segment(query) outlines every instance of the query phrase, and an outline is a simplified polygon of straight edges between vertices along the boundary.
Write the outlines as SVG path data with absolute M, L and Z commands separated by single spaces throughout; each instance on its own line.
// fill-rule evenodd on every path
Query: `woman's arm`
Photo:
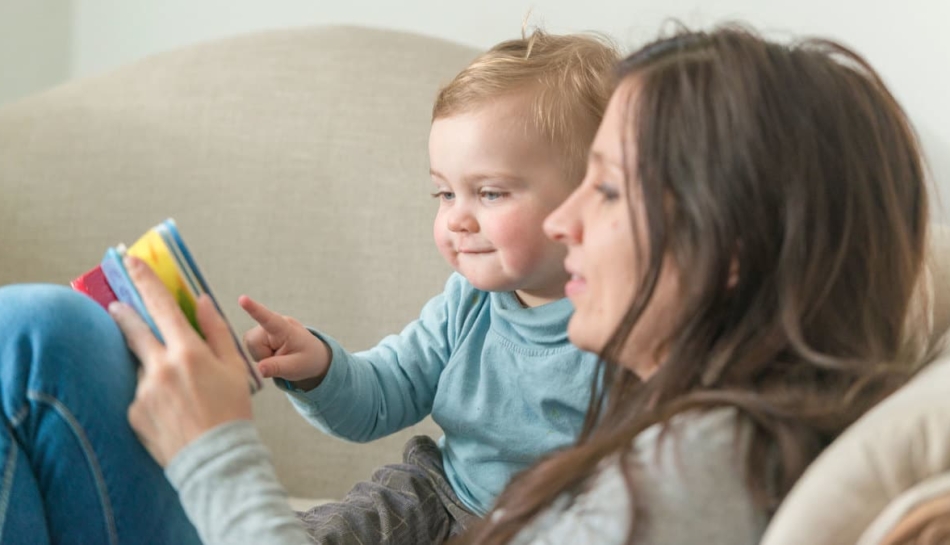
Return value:
M 220 426 L 206 433 L 183 449 L 170 463 L 166 469 L 166 476 L 179 493 L 181 503 L 205 544 L 249 544 L 268 543 L 278 545 L 310 544 L 306 532 L 289 506 L 286 492 L 278 482 L 267 450 L 261 443 L 255 428 L 250 421 L 235 421 Z
M 206 294 L 199 297 L 197 307 L 198 320 L 204 340 L 191 326 L 172 297 L 147 265 L 134 257 L 125 262 L 130 276 L 162 335 L 164 343 L 158 341 L 149 328 L 130 307 L 115 303 L 109 308 L 120 327 L 131 350 L 142 364 L 134 399 L 128 411 L 129 421 L 148 451 L 166 470 L 166 475 L 178 490 L 183 507 L 206 545 L 242 543 L 304 544 L 308 542 L 304 529 L 297 521 L 276 478 L 266 450 L 260 442 L 253 427 L 250 396 L 244 362 L 235 346 L 228 327 Z

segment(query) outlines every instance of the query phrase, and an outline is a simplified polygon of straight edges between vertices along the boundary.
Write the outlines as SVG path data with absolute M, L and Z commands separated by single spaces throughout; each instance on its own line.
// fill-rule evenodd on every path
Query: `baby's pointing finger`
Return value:
M 262 304 L 255 301 L 248 296 L 242 295 L 238 300 L 239 306 L 269 334 L 274 335 L 282 335 L 286 332 L 287 322 L 284 317 L 270 310 Z

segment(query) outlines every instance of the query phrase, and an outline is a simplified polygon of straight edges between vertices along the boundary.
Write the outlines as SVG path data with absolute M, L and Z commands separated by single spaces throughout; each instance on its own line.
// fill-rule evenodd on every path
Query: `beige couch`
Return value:
M 95 264 L 106 246 L 129 241 L 167 216 L 175 217 L 237 329 L 244 331 L 250 324 L 235 305 L 238 294 L 247 293 L 283 312 L 328 331 L 353 349 L 368 347 L 385 334 L 398 331 L 442 285 L 449 272 L 431 243 L 430 228 L 434 205 L 428 195 L 426 145 L 431 103 L 438 85 L 445 82 L 477 53 L 470 48 L 436 39 L 388 31 L 337 27 L 271 31 L 232 38 L 157 55 L 104 75 L 74 82 L 0 108 L 0 284 L 29 281 L 64 283 Z M 412 433 L 440 433 L 430 421 L 370 445 L 350 445 L 310 429 L 271 385 L 255 397 L 257 423 L 290 494 L 303 498 L 337 498 L 377 465 L 399 460 L 401 443 Z M 803 480 L 801 499 L 790 503 L 776 521 L 771 543 L 817 543 L 801 533 L 835 536 L 835 524 L 847 527 L 848 542 L 900 494 L 950 468 L 950 448 L 929 447 L 928 465 L 873 497 L 861 497 L 847 520 L 828 521 L 821 518 L 823 491 L 840 488 L 836 503 L 853 498 L 851 482 L 833 480 L 853 458 L 863 458 L 864 443 L 853 441 L 829 452 L 828 468 Z M 950 386 L 946 365 L 940 380 L 920 381 L 936 392 L 928 398 L 890 412 L 890 426 L 918 432 L 911 424 L 930 414 L 942 418 L 933 438 L 950 437 L 945 398 Z M 935 272 L 938 296 L 947 296 L 947 262 Z M 948 244 L 946 232 L 938 232 L 936 257 L 946 259 Z M 941 298 L 937 329 L 945 330 L 948 310 Z M 878 478 L 871 469 L 855 477 L 865 483 Z
M 243 292 L 332 334 L 353 349 L 369 347 L 386 334 L 399 331 L 442 286 L 449 272 L 431 241 L 431 218 L 436 206 L 429 195 L 427 143 L 431 106 L 437 89 L 473 58 L 477 51 L 455 44 L 408 34 L 347 28 L 323 28 L 267 32 L 163 53 L 105 75 L 74 82 L 0 109 L 0 284 L 29 281 L 64 283 L 97 263 L 107 245 L 130 241 L 168 215 L 175 218 L 236 328 L 242 332 L 252 324 L 235 303 Z M 295 497 L 338 497 L 382 463 L 400 461 L 401 445 L 412 433 L 440 433 L 431 422 L 368 446 L 348 444 L 315 431 L 298 416 L 273 386 L 255 396 L 256 418 L 284 482 Z

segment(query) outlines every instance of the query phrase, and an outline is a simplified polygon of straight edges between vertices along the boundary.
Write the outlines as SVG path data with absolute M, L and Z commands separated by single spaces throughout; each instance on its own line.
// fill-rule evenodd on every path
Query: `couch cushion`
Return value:
M 857 545 L 920 545 L 950 542 L 950 473 L 945 473 L 920 483 L 907 491 L 890 503 L 887 507 L 863 533 Z
M 931 331 L 927 332 L 930 337 L 930 349 L 938 348 L 941 341 L 945 338 L 950 327 L 950 225 L 942 224 L 933 224 L 931 228 L 931 235 L 929 256 L 927 262 L 931 287 L 931 299 L 928 303 L 929 310 L 932 314 Z
M 761 545 L 830 545 L 853 544 L 877 516 L 893 501 L 920 483 L 950 471 L 950 350 L 919 371 L 913 380 L 870 411 L 841 435 L 809 468 L 783 503 L 768 529 Z

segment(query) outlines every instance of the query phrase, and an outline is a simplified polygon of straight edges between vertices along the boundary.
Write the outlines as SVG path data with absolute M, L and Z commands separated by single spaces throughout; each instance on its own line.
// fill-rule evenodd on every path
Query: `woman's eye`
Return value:
M 441 190 L 435 192 L 431 194 L 432 197 L 443 201 L 450 201 L 454 199 L 454 193 L 449 191 Z
M 488 201 L 492 201 L 500 199 L 504 197 L 505 193 L 498 191 L 482 191 L 480 194 L 482 198 Z
M 613 201 L 619 198 L 619 193 L 615 187 L 611 184 L 606 182 L 602 182 L 596 186 L 596 190 L 601 193 L 605 200 L 609 201 Z

